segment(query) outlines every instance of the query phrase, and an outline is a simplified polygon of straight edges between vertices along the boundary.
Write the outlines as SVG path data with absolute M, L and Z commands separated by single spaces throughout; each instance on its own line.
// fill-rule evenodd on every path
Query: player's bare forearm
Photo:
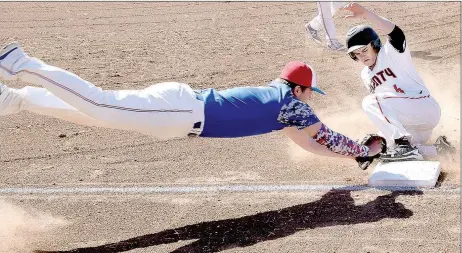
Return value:
M 389 19 L 384 18 L 369 10 L 368 9 L 366 16 L 365 15 L 366 20 L 370 21 L 373 25 L 382 31 L 386 34 L 390 34 L 393 30 L 395 26 L 395 24 L 388 20 Z

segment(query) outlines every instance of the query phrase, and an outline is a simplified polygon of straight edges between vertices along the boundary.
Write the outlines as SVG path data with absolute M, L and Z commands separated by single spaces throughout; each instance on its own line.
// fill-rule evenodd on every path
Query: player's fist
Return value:
M 365 19 L 369 10 L 366 9 L 362 6 L 358 4 L 353 2 L 354 3 L 350 3 L 343 7 L 342 10 L 347 10 L 351 12 L 351 14 L 350 15 L 346 15 L 345 18 L 358 18 Z

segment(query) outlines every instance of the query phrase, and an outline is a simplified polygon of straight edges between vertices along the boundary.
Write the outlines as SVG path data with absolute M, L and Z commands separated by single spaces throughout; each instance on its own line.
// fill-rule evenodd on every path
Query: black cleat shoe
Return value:
M 447 142 L 447 137 L 445 136 L 439 136 L 436 140 L 434 146 L 436 147 L 438 155 L 439 154 L 444 154 L 453 153 L 456 151 L 455 146 L 454 148 L 448 140 Z
M 417 160 L 415 161 L 423 160 L 423 157 L 419 152 L 417 148 L 410 145 L 398 145 L 398 146 L 384 154 L 380 155 L 380 159 L 385 162 L 406 161 L 410 161 Z

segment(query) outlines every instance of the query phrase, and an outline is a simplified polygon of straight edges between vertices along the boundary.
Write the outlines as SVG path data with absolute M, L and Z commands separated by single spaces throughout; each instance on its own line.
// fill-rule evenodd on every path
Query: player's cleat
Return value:
M 15 51 L 15 50 L 20 49 L 20 45 L 16 42 L 12 42 L 4 47 L 0 50 L 0 61 L 4 60 L 8 55 Z
M 12 80 L 16 79 L 15 75 L 18 70 L 18 66 L 21 66 L 28 58 L 26 54 L 21 47 L 16 41 L 7 45 L 0 50 L 0 78 L 7 80 Z M 16 69 L 13 68 L 16 67 Z
M 310 24 L 308 22 L 305 26 L 306 31 L 314 42 L 320 44 L 322 43 L 321 39 L 319 35 L 319 31 L 312 28 Z
M 448 140 L 447 142 L 447 137 L 445 136 L 439 136 L 436 140 L 435 144 L 433 145 L 436 147 L 437 151 L 438 154 L 453 153 L 455 152 L 455 146 L 454 148 Z
M 346 51 L 346 49 L 344 45 L 342 44 L 337 40 L 331 40 L 327 45 L 328 48 L 332 50 L 339 51 Z
M 14 64 L 22 57 L 26 55 L 20 45 L 16 42 L 12 42 L 4 47 L 0 50 L 0 67 L 8 71 L 12 71 L 13 65 Z
M 380 156 L 380 159 L 385 162 L 403 161 L 422 160 L 423 160 L 423 156 L 419 153 L 418 148 L 407 144 L 400 144 L 402 145 L 397 145 L 395 148 Z

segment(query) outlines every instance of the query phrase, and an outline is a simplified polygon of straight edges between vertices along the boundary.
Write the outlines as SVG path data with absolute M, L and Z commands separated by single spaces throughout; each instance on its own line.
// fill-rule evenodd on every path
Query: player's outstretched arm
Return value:
M 354 3 L 350 3 L 341 9 L 349 11 L 352 13 L 344 17 L 347 18 L 355 18 L 364 19 L 371 22 L 374 26 L 381 30 L 386 34 L 390 34 L 393 30 L 395 26 L 396 25 L 387 19 L 380 16 L 358 4 L 353 2 Z
M 313 139 L 303 130 L 299 130 L 295 127 L 288 127 L 283 129 L 283 133 L 291 139 L 295 143 L 302 148 L 307 151 L 314 154 L 324 156 L 342 158 L 347 158 L 354 159 L 354 157 L 347 156 L 335 153 L 329 150 L 324 146 L 318 143 Z
M 330 129 L 321 122 L 320 122 L 299 130 L 295 127 L 288 127 L 282 131 L 298 145 L 309 152 L 319 155 L 327 156 L 331 157 L 348 158 L 375 156 L 377 154 L 381 151 L 381 145 L 373 143 L 369 146 L 363 146 L 347 137 Z

